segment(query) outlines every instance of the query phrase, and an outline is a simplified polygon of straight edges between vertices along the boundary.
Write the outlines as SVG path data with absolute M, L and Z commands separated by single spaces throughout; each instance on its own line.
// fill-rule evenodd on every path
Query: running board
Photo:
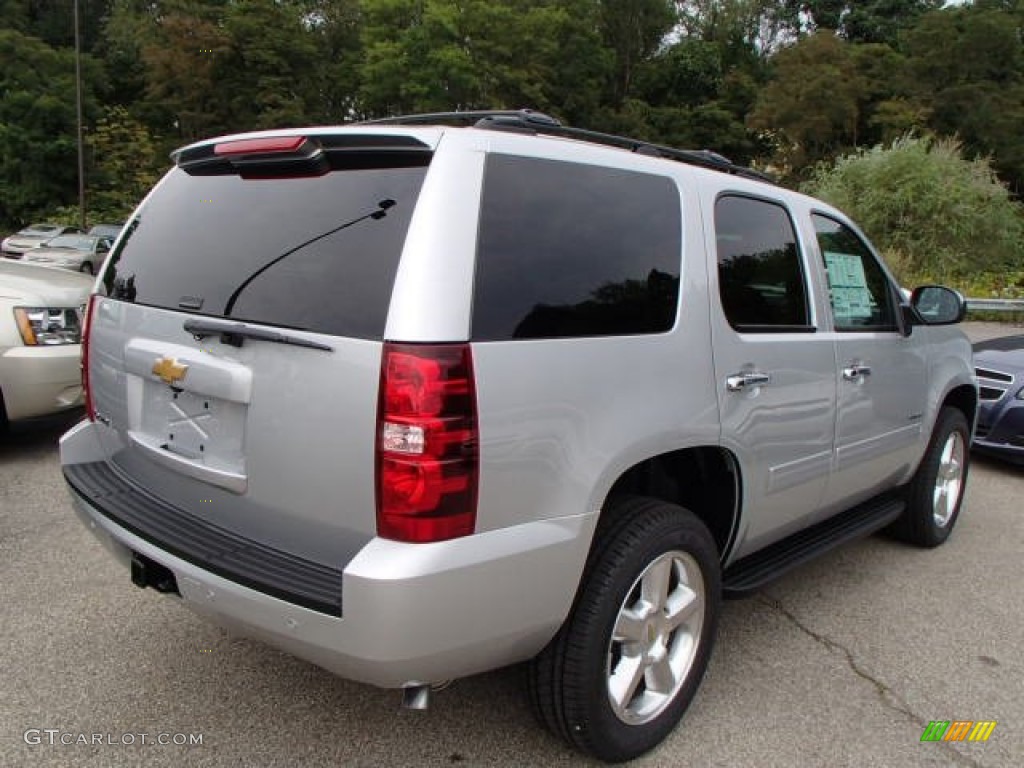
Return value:
M 854 508 L 801 531 L 739 560 L 727 568 L 723 575 L 723 595 L 727 598 L 739 598 L 748 596 L 786 572 L 840 545 L 869 535 L 894 522 L 905 509 L 904 500 L 888 495 Z

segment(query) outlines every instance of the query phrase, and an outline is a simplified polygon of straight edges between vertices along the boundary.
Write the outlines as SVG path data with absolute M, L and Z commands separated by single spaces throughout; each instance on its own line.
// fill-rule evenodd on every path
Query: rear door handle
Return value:
M 753 371 L 730 375 L 726 379 L 726 386 L 728 391 L 733 392 L 739 392 L 745 389 L 770 384 L 770 375 L 762 372 Z
M 852 381 L 857 381 L 863 378 L 871 375 L 872 371 L 871 367 L 865 364 L 857 363 L 852 363 L 843 369 L 843 376 L 845 380 Z

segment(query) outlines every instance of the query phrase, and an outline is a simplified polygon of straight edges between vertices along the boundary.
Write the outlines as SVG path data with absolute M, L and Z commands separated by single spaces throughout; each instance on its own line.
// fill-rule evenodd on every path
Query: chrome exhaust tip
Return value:
M 424 711 L 429 708 L 431 688 L 430 684 L 409 684 L 402 688 L 402 694 L 401 707 L 404 709 Z

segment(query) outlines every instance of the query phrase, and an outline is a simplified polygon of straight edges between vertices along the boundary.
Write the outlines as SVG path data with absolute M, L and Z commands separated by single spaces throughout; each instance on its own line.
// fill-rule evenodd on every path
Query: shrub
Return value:
M 965 159 L 956 140 L 905 136 L 886 148 L 879 146 L 839 158 L 832 167 L 820 165 L 802 189 L 829 202 L 849 214 L 884 253 L 904 285 L 928 280 L 956 283 L 980 272 L 992 272 L 1020 268 L 1024 262 L 1024 206 L 1011 199 L 1005 186 L 996 177 L 987 158 Z

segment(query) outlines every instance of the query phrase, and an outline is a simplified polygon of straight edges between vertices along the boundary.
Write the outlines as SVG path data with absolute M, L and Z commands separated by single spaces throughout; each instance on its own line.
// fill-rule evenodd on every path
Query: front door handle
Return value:
M 871 375 L 872 371 L 871 367 L 865 364 L 857 363 L 852 363 L 843 369 L 843 376 L 845 380 L 852 381 L 857 381 Z
M 731 375 L 726 378 L 726 382 L 727 390 L 731 392 L 739 392 L 747 389 L 769 384 L 770 382 L 770 375 L 762 372 L 753 371 Z

